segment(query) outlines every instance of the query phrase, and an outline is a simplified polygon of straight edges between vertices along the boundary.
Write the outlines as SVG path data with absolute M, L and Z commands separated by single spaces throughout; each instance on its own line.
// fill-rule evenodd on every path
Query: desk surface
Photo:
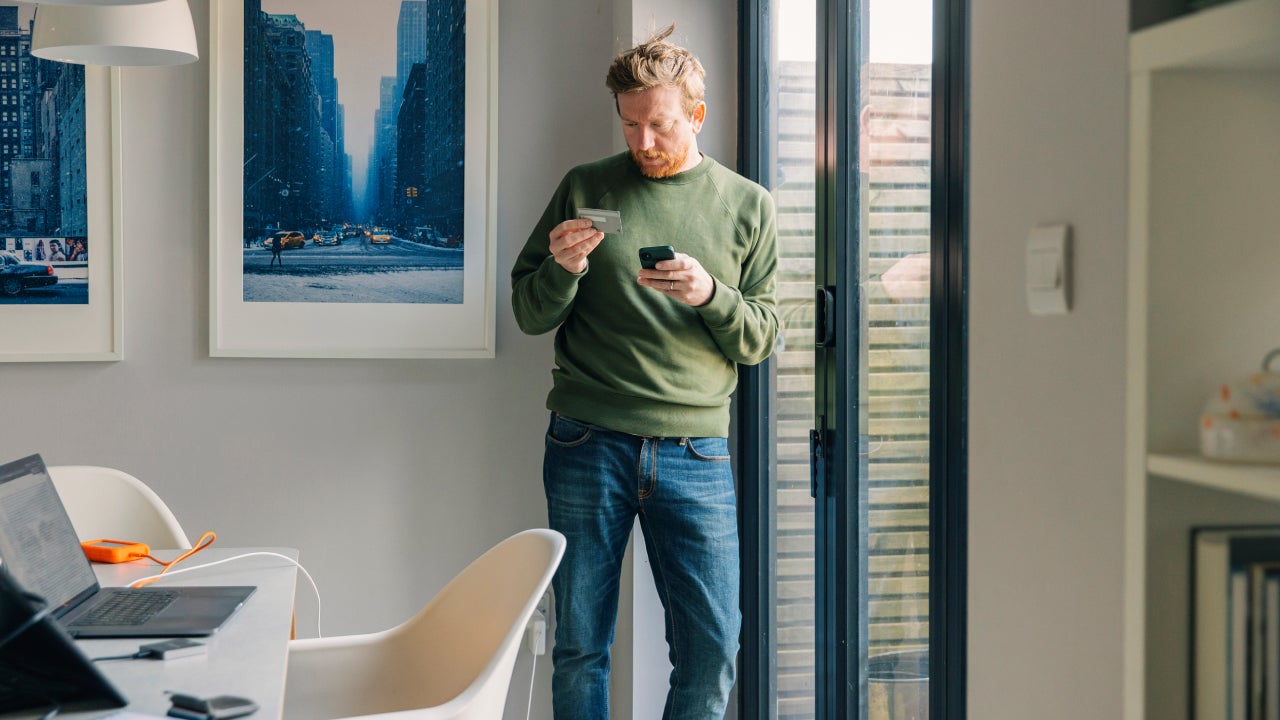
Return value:
M 218 632 L 207 638 L 196 638 L 210 647 L 205 655 L 168 660 L 139 659 L 97 662 L 98 667 L 129 701 L 128 711 L 163 717 L 170 706 L 165 690 L 204 696 L 225 694 L 245 697 L 257 702 L 261 709 L 250 717 L 259 720 L 281 717 L 297 573 L 295 565 L 279 557 L 254 556 L 175 576 L 156 585 L 255 585 L 258 589 L 245 604 Z M 115 565 L 94 565 L 101 585 L 119 586 L 159 572 L 153 563 L 135 562 Z M 157 639 L 84 639 L 76 642 L 90 659 L 136 652 L 139 645 Z M 212 548 L 198 553 L 174 568 L 189 567 L 252 552 L 274 552 L 296 560 L 297 550 L 281 548 Z M 59 714 L 66 718 L 97 718 L 110 716 L 114 711 Z M 167 560 L 176 556 L 179 551 L 158 551 L 157 556 Z

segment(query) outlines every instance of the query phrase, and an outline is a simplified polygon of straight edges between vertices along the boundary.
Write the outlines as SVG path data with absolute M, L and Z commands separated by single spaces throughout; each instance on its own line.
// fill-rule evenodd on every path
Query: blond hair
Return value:
M 698 58 L 686 49 L 666 40 L 675 30 L 674 22 L 664 30 L 653 35 L 646 41 L 616 56 L 611 63 L 606 78 L 606 85 L 612 92 L 616 101 L 618 95 L 642 92 L 657 87 L 680 88 L 682 95 L 682 107 L 690 116 L 705 96 L 705 71 Z

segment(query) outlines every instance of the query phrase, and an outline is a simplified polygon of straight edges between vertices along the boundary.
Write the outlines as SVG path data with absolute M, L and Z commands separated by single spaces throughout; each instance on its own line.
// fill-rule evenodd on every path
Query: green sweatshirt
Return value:
M 534 335 L 556 330 L 553 384 L 546 407 L 577 420 L 636 435 L 670 437 L 728 437 L 730 395 L 736 387 L 737 364 L 756 365 L 772 353 L 779 329 L 775 297 L 777 254 L 774 205 L 768 191 L 705 157 L 695 168 L 661 180 L 644 177 L 626 152 L 572 169 L 563 179 L 517 259 L 512 272 L 514 314 L 522 331 Z M 716 281 L 713 299 L 696 309 L 637 283 L 639 269 L 638 248 L 667 244 L 697 260 Z M 549 251 L 549 233 L 558 223 L 577 216 L 577 208 L 615 209 L 621 212 L 623 233 L 607 235 L 589 256 L 586 272 L 574 275 L 557 264 Z

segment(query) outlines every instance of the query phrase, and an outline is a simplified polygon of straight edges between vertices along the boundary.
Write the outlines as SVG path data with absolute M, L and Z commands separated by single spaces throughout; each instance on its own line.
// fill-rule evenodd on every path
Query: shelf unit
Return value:
M 1129 232 L 1126 441 L 1124 717 L 1128 720 L 1187 720 L 1188 529 L 1196 525 L 1280 521 L 1280 466 L 1230 464 L 1199 458 L 1196 420 L 1216 385 L 1257 371 L 1266 352 L 1280 345 L 1280 97 L 1280 0 L 1237 0 L 1135 32 L 1130 37 Z
M 1266 500 L 1280 502 L 1280 466 L 1237 464 L 1226 463 L 1205 459 L 1201 456 L 1189 453 L 1173 454 L 1151 453 L 1147 459 L 1147 472 L 1151 475 L 1194 484 L 1204 487 Z

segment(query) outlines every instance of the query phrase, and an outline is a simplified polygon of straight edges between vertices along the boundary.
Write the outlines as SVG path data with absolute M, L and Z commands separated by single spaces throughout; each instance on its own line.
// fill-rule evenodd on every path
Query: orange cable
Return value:
M 170 569 L 182 561 L 210 546 L 216 539 L 216 532 L 208 531 L 203 534 L 194 546 L 173 560 L 167 562 L 150 555 L 145 556 L 163 566 L 163 570 L 155 576 L 136 582 L 132 586 L 140 587 L 158 580 Z

